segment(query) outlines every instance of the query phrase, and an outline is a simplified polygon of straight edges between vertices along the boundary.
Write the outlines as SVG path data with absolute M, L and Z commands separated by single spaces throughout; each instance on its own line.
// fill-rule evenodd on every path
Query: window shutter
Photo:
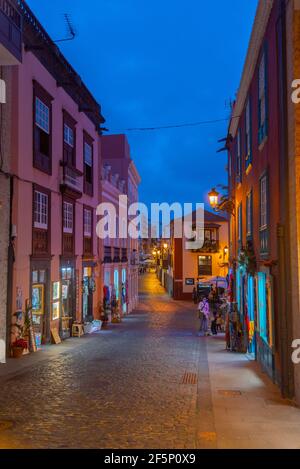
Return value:
M 265 84 L 264 82 L 265 88 L 265 116 L 264 133 L 264 137 L 267 136 L 268 132 L 268 85 L 268 46 L 266 42 L 264 48 L 265 69 Z
M 251 100 L 250 95 L 249 95 L 246 106 L 246 114 L 245 133 L 246 137 L 245 139 L 246 161 L 246 170 L 248 167 L 252 162 L 252 111 Z

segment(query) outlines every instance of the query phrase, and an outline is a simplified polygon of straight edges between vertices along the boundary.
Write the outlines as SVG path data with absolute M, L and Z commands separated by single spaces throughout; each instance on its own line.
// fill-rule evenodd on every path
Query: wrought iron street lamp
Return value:
M 218 205 L 219 198 L 219 194 L 214 187 L 208 195 L 210 204 L 213 209 L 217 209 L 216 208 Z
M 225 212 L 231 215 L 231 216 L 235 216 L 235 204 L 234 200 L 227 195 L 222 195 L 219 203 L 219 197 L 220 195 L 214 187 L 208 195 L 209 199 L 209 201 L 211 206 L 215 212 Z

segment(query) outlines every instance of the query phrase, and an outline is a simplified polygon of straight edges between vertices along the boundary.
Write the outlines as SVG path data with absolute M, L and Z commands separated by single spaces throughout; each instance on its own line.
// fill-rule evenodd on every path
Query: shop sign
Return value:
M 185 283 L 187 286 L 194 286 L 195 284 L 195 279 L 193 278 L 186 278 Z

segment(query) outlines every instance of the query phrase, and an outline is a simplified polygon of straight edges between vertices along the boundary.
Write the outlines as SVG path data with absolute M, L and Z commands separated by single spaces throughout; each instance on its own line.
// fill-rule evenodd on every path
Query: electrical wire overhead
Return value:
M 111 131 L 114 132 L 124 132 L 145 131 L 154 131 L 158 130 L 171 129 L 189 127 L 193 127 L 205 125 L 213 124 L 221 122 L 230 121 L 231 119 L 235 119 L 241 117 L 239 116 L 235 116 L 226 118 L 219 119 L 209 120 L 187 123 L 173 124 L 160 126 L 146 127 L 135 127 L 123 129 L 116 129 Z

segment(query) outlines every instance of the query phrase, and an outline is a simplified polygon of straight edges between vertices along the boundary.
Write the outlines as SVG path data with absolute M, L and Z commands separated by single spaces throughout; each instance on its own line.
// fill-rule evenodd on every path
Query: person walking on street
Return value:
M 211 329 L 212 335 L 217 335 L 217 312 L 215 308 L 212 313 Z
M 204 336 L 210 335 L 209 334 L 208 329 L 209 323 L 208 325 L 210 312 L 209 309 L 209 304 L 206 298 L 204 298 L 206 297 L 202 298 L 198 306 L 199 315 L 200 323 L 199 335 Z
M 197 304 L 198 302 L 198 296 L 197 292 L 196 287 L 194 287 L 192 295 L 192 297 L 194 304 Z

